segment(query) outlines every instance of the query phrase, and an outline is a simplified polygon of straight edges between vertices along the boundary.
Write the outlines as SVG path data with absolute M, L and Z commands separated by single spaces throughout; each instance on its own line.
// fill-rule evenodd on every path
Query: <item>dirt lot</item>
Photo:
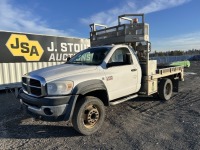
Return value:
M 200 67 L 200 62 L 192 62 L 191 67 L 184 70 L 186 71 L 185 82 L 181 82 L 180 87 L 180 92 L 174 95 L 170 101 L 166 102 L 162 102 L 152 98 L 139 98 L 114 106 L 107 108 L 107 115 L 103 126 L 100 131 L 90 136 L 83 136 L 76 132 L 70 125 L 65 122 L 60 122 L 54 123 L 50 122 L 34 121 L 28 116 L 22 113 L 19 107 L 19 101 L 17 101 L 11 93 L 1 92 L 0 95 L 0 149 L 127 149 L 148 149 L 152 150 L 171 149 L 185 149 L 200 150 Z

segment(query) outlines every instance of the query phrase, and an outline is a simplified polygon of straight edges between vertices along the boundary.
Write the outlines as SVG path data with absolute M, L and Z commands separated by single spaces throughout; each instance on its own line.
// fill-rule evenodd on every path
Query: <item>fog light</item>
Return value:
M 44 113 L 47 115 L 52 115 L 53 113 L 50 108 L 44 108 Z

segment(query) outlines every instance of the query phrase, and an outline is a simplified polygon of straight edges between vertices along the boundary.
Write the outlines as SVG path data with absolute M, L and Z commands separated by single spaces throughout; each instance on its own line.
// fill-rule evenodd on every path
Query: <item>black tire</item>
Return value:
M 159 84 L 158 93 L 159 97 L 163 100 L 168 100 L 171 98 L 173 91 L 172 93 L 173 88 L 173 85 L 171 80 L 166 78 L 163 79 L 162 78 Z
M 75 107 L 74 113 L 72 118 L 72 122 L 74 129 L 84 135 L 90 135 L 99 130 L 103 123 L 105 118 L 105 110 L 104 105 L 102 101 L 96 97 L 90 96 L 86 96 L 78 101 Z

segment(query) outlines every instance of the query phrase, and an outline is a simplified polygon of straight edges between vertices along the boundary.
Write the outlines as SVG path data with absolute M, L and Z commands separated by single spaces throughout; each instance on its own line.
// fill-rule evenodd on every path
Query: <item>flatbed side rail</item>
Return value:
M 180 71 L 184 68 L 182 66 L 179 66 L 175 67 L 170 67 L 168 68 L 158 69 L 156 73 L 158 74 L 162 74 L 160 75 L 167 73 L 172 73 L 178 71 Z
M 180 74 L 180 80 L 183 81 L 184 81 L 184 67 L 180 66 L 176 66 L 178 67 L 172 67 L 160 69 L 159 68 L 156 72 L 156 74 L 147 76 L 145 78 L 146 80 L 150 80 L 157 79 L 169 76 L 171 75 Z

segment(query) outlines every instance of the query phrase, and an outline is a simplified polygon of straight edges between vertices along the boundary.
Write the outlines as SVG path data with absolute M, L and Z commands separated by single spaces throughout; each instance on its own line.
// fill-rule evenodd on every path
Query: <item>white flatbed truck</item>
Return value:
M 25 110 L 34 117 L 42 120 L 53 121 L 72 121 L 73 127 L 79 132 L 85 135 L 89 135 L 97 131 L 102 126 L 105 116 L 105 106 L 115 105 L 137 97 L 141 95 L 143 96 L 158 95 L 159 98 L 163 100 L 169 100 L 171 97 L 173 92 L 178 92 L 178 82 L 184 80 L 183 74 L 185 69 L 182 66 L 158 68 L 156 61 L 149 59 L 150 46 L 149 37 L 149 25 L 144 22 L 144 14 L 126 14 L 118 17 L 118 26 L 108 27 L 104 25 L 94 24 L 90 24 L 91 30 L 90 35 L 91 47 L 78 53 L 67 62 L 64 64 L 38 70 L 25 74 L 22 78 L 22 88 L 19 93 L 20 102 Z M 121 24 L 122 20 L 130 21 L 130 23 Z M 140 24 L 137 19 L 132 17 L 137 17 L 141 20 Z

